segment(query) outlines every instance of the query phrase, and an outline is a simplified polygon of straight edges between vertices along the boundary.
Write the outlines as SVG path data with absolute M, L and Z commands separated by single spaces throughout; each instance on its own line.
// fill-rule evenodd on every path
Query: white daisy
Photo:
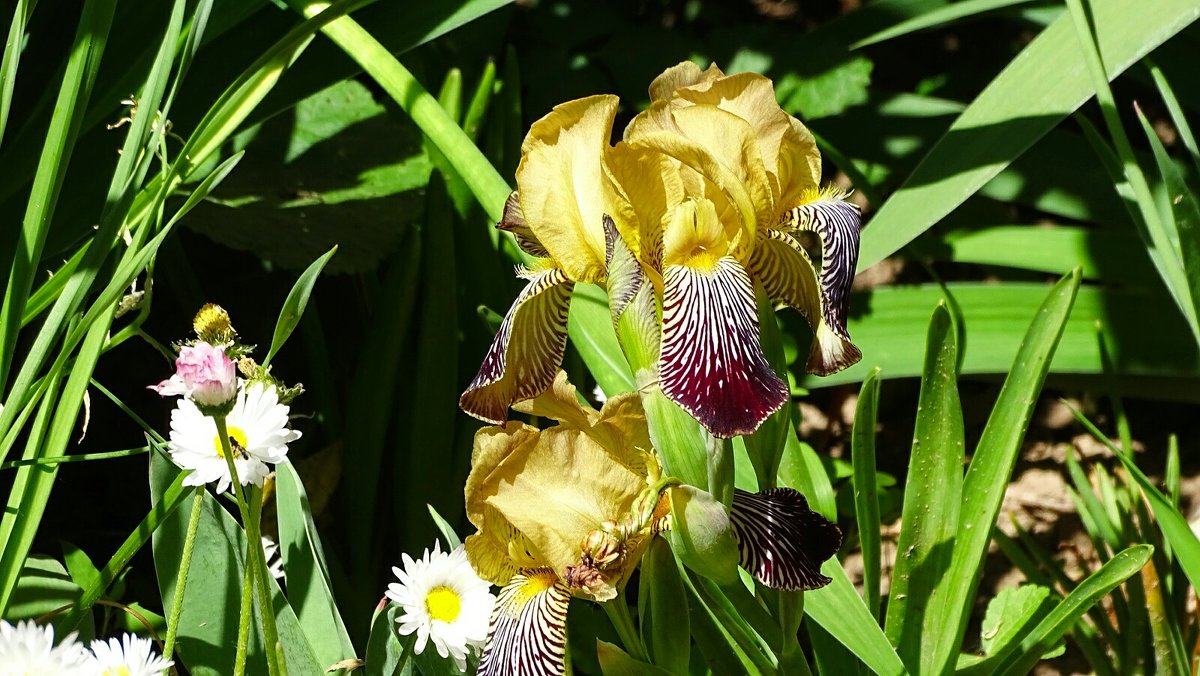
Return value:
M 300 432 L 288 428 L 288 406 L 279 403 L 275 387 L 257 382 L 239 390 L 233 408 L 226 417 L 227 429 L 235 455 L 234 462 L 241 483 L 261 486 L 270 469 L 267 465 L 286 461 L 287 444 L 301 437 Z M 184 485 L 195 486 L 217 481 L 216 491 L 221 494 L 229 487 L 231 480 L 214 419 L 205 415 L 189 399 L 181 399 L 172 414 L 169 451 L 176 465 L 193 472 L 184 480 Z
M 173 665 L 173 661 L 163 659 L 156 651 L 153 643 L 150 639 L 126 633 L 121 639 L 95 640 L 91 645 L 93 655 L 91 668 L 96 676 L 157 676 Z
M 91 676 L 90 656 L 84 646 L 76 642 L 74 633 L 67 636 L 57 647 L 54 643 L 54 628 L 48 625 L 40 625 L 28 620 L 12 625 L 0 619 L 0 676 Z
M 391 583 L 385 595 L 405 611 L 397 620 L 399 632 L 404 635 L 417 634 L 414 652 L 420 655 L 431 638 L 441 657 L 452 656 L 460 671 L 465 671 L 468 648 L 480 649 L 486 640 L 489 620 L 495 598 L 490 592 L 490 584 L 479 578 L 469 563 L 462 545 L 449 553 L 442 552 L 436 542 L 433 552 L 426 550 L 422 559 L 414 561 L 407 554 L 403 555 L 404 571 L 397 567 L 392 568 L 400 583 Z

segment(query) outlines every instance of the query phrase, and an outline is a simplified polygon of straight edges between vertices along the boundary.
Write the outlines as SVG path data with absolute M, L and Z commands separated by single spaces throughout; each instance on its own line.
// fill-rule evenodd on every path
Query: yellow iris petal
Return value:
M 523 144 L 521 162 L 517 172 L 519 198 L 526 224 L 561 269 L 574 281 L 598 282 L 603 280 L 605 244 L 602 217 L 612 200 L 612 189 L 604 178 L 603 164 L 618 103 L 616 96 L 594 96 L 562 104 L 533 125 Z

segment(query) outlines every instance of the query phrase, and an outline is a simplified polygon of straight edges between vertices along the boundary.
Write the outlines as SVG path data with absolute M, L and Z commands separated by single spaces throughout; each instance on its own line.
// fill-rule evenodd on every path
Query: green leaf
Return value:
M 372 624 L 367 646 L 365 672 L 366 676 L 411 676 L 413 668 L 410 658 L 411 641 L 415 639 L 415 633 L 409 640 L 408 646 L 401 643 L 396 634 L 396 617 L 400 610 L 398 606 L 388 603 L 376 613 Z
M 963 483 L 958 535 L 955 540 L 945 596 L 930 604 L 928 611 L 940 617 L 945 630 L 933 648 L 936 654 L 923 663 L 944 665 L 950 663 L 962 642 L 991 533 L 1023 438 L 1056 347 L 1063 331 L 1080 283 L 1080 276 L 1077 270 L 1062 279 L 1049 294 L 1031 323 L 977 446 Z
M 1120 584 L 1140 570 L 1149 561 L 1154 549 L 1151 545 L 1137 545 L 1121 552 L 1081 583 L 1060 603 L 1022 640 L 1017 655 L 1008 661 L 997 673 L 1018 675 L 1028 673 L 1044 654 L 1051 651 L 1055 645 L 1086 611 Z
M 1050 590 L 1038 585 L 1025 584 L 1015 587 L 1010 587 L 1003 589 L 989 601 L 980 632 L 981 645 L 986 655 L 997 655 L 1008 645 L 1022 636 L 1023 630 L 1032 628 L 1029 624 L 1045 612 L 1040 612 L 1050 597 Z
M 1173 505 L 1169 497 L 1160 492 L 1128 454 L 1118 447 L 1081 413 L 1072 407 L 1071 409 L 1077 420 L 1094 436 L 1110 449 L 1139 487 L 1149 503 L 1165 539 L 1169 544 L 1188 580 L 1194 588 L 1200 588 L 1200 542 L 1181 513 Z
M 310 505 L 303 484 L 292 463 L 286 462 L 276 466 L 276 500 L 280 550 L 286 576 L 289 602 L 296 611 L 296 616 L 314 654 L 320 664 L 329 665 L 356 657 L 355 650 L 341 618 L 334 595 L 320 538 L 312 518 Z
M 572 297 L 568 320 L 568 329 L 572 344 L 579 353 L 592 376 L 607 395 L 611 396 L 636 389 L 634 378 L 624 357 L 613 330 L 607 296 L 601 287 L 589 284 L 576 284 Z
M 230 514 L 210 494 L 206 494 L 193 551 L 178 636 L 178 653 L 191 674 L 198 676 L 220 676 L 228 673 L 234 659 L 239 607 L 247 548 L 246 534 Z M 290 674 L 319 674 L 328 666 L 317 660 L 297 617 L 273 579 L 268 581 L 279 637 Z M 153 536 L 152 548 L 161 596 L 167 606 L 173 601 L 177 573 L 191 508 L 183 508 L 167 518 Z M 157 499 L 180 472 L 167 460 L 154 453 L 151 457 L 151 498 Z M 252 621 L 248 667 L 248 673 L 266 674 L 265 654 L 257 619 Z
M 303 314 L 314 286 L 323 268 L 336 252 L 338 247 L 335 245 L 332 249 L 312 263 L 299 277 L 289 293 L 280 312 L 276 325 L 270 349 L 263 361 L 262 366 L 267 366 L 278 351 L 285 343 L 298 324 Z
M 858 49 L 919 31 L 942 26 L 966 18 L 971 18 L 984 13 L 1030 2 L 1033 0 L 964 0 L 951 4 L 945 5 L 900 22 L 886 29 L 854 43 L 850 49 Z
M 60 561 L 49 557 L 34 555 L 27 558 L 8 607 L 2 617 L 13 623 L 22 619 L 35 619 L 52 614 L 64 607 L 78 602 L 83 591 Z M 55 634 L 60 637 L 76 630 L 76 626 L 65 621 L 64 615 L 56 615 L 50 619 L 55 627 Z M 80 629 L 86 637 L 94 634 L 91 615 Z
M 903 527 L 898 541 L 885 627 L 888 637 L 912 673 L 938 673 L 952 647 L 941 643 L 954 634 L 945 625 L 946 620 L 952 627 L 955 618 L 941 611 L 957 600 L 946 597 L 952 590 L 948 572 L 959 529 L 959 514 L 963 492 L 964 435 L 961 404 L 958 396 L 956 367 L 958 360 L 956 331 L 949 311 L 943 303 L 935 307 L 929 329 L 925 365 L 917 407 L 915 429 L 902 515 Z
M 607 676 L 611 675 L 615 676 L 627 674 L 631 676 L 664 676 L 674 673 L 682 673 L 669 671 L 634 659 L 621 648 L 614 644 L 598 639 L 596 647 L 598 659 L 603 673 Z
M 691 632 L 689 619 L 687 593 L 672 552 L 666 542 L 659 538 L 654 538 L 640 563 L 640 581 L 638 592 L 638 613 L 641 635 L 654 663 L 675 674 L 687 673 L 691 648 Z
M 447 545 L 447 551 L 452 551 L 462 544 L 461 540 L 451 525 L 434 509 L 432 505 L 427 505 L 428 510 L 431 517 Z
M 827 561 L 822 565 L 821 572 L 833 580 L 831 584 L 821 589 L 805 593 L 805 610 L 808 616 L 839 641 L 879 676 L 896 676 L 908 673 L 903 663 L 861 598 L 838 560 L 834 558 Z
M 875 445 L 875 432 L 880 386 L 878 369 L 873 369 L 864 381 L 857 401 L 851 443 L 853 471 L 852 483 L 855 502 L 855 514 L 863 560 L 863 576 L 864 600 L 872 616 L 879 619 L 881 604 L 881 529 L 876 472 Z
M 738 580 L 737 569 L 740 555 L 733 528 L 725 509 L 711 494 L 689 485 L 668 488 L 671 502 L 672 526 L 666 533 L 673 552 L 684 565 L 703 576 L 720 584 L 729 584 Z
M 1187 283 L 1187 290 L 1193 306 L 1200 316 L 1200 207 L 1195 193 L 1190 190 L 1174 160 L 1170 156 L 1139 107 L 1136 111 L 1152 150 L 1167 193 L 1166 197 L 1174 224 L 1174 232 L 1178 240 L 1178 249 Z M 1176 253 L 1172 248 L 1171 255 Z
M 878 211 L 863 234 L 859 270 L 863 270 L 896 251 L 947 215 L 1095 93 L 1093 82 L 1082 65 L 1084 57 L 1070 16 L 1063 14 L 1022 50 L 970 105 L 928 153 L 906 183 Z M 1100 42 L 1100 53 L 1111 77 L 1120 73 L 1157 46 L 1194 21 L 1200 8 L 1199 0 L 1163 0 L 1149 13 L 1140 4 L 1117 0 L 1095 0 L 1090 4 Z

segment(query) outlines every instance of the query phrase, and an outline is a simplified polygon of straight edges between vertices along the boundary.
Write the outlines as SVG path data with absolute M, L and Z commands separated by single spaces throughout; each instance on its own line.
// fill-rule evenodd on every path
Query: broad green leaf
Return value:
M 913 673 L 940 674 L 943 665 L 933 660 L 945 657 L 933 648 L 948 633 L 942 608 L 955 601 L 947 598 L 951 588 L 947 573 L 958 532 L 963 486 L 964 435 L 961 405 L 958 397 L 956 365 L 958 361 L 956 332 L 950 313 L 944 303 L 935 307 L 929 328 L 925 364 L 917 407 L 912 451 L 905 491 L 901 533 L 898 541 L 885 627 L 888 638 Z
M 1149 545 L 1137 545 L 1121 552 L 1080 584 L 1022 639 L 1017 655 L 996 672 L 1005 675 L 1027 674 L 1043 655 L 1050 651 L 1061 638 L 1085 612 L 1120 584 L 1140 570 L 1149 560 L 1153 552 L 1153 547 Z
M 333 592 L 322 544 L 312 517 L 310 505 L 302 482 L 291 461 L 276 465 L 276 500 L 280 549 L 287 583 L 289 603 L 293 608 L 314 655 L 320 664 L 327 666 L 356 657 L 355 650 L 341 618 Z
M 178 636 L 178 654 L 191 674 L 198 676 L 217 676 L 228 674 L 234 659 L 240 597 L 247 547 L 245 532 L 215 498 L 206 494 L 194 546 Z M 319 674 L 328 666 L 318 661 L 295 614 L 272 578 L 269 582 L 278 633 L 290 674 Z M 154 534 L 152 547 L 161 596 L 168 607 L 174 598 L 174 590 L 190 508 L 183 508 L 167 518 Z M 179 472 L 169 461 L 155 454 L 151 456 L 151 497 L 158 500 Z M 259 619 L 252 621 L 250 656 L 247 673 L 266 674 L 264 647 L 258 629 Z
M 610 396 L 636 389 L 634 378 L 624 357 L 612 327 L 607 295 L 601 287 L 589 284 L 575 284 L 568 320 L 568 329 L 572 344 L 583 359 L 590 373 L 605 393 Z
M 1089 286 L 1081 288 L 1050 368 L 1056 374 L 1102 374 L 1103 366 L 1096 338 L 1096 321 L 1102 322 L 1126 396 L 1139 393 L 1162 395 L 1164 391 L 1191 392 L 1200 373 L 1200 356 L 1182 318 L 1163 293 L 1115 290 Z M 873 367 L 879 367 L 887 378 L 919 376 L 922 354 L 921 340 L 928 323 L 928 309 L 944 296 L 936 285 L 882 287 L 865 294 L 852 296 L 849 331 L 865 356 L 860 363 L 829 377 L 808 376 L 799 381 L 802 387 L 814 388 L 862 381 Z M 964 282 L 946 284 L 963 310 L 969 345 L 961 368 L 961 375 L 1005 373 L 1010 367 L 1025 329 L 1049 288 L 1042 284 L 1019 283 L 985 284 Z M 1156 330 L 1146 331 L 1139 328 L 1147 315 L 1155 318 Z
M 985 227 L 953 230 L 933 242 L 913 246 L 936 259 L 1039 271 L 1062 275 L 1079 266 L 1085 279 L 1112 278 L 1139 269 L 1131 263 L 1129 252 L 1142 244 L 1135 234 L 1111 229 L 1101 229 L 1062 225 L 1049 228 L 1026 225 L 997 225 Z
M 880 616 L 881 552 L 881 529 L 876 471 L 875 432 L 880 387 L 879 370 L 874 368 L 863 382 L 857 402 L 851 441 L 853 471 L 852 484 L 855 502 L 855 515 L 863 561 L 863 575 L 864 599 L 871 614 L 876 618 Z
M 55 613 L 64 607 L 78 602 L 83 591 L 61 562 L 46 556 L 32 555 L 27 558 L 8 607 L 2 617 L 13 623 L 23 619 L 35 619 Z M 49 620 L 55 627 L 55 634 L 60 638 L 78 628 L 85 638 L 95 634 L 90 613 L 81 627 L 66 623 L 64 615 L 56 615 Z
M 336 245 L 312 263 L 299 277 L 286 298 L 277 321 L 270 349 L 262 363 L 265 368 L 271 360 L 291 335 L 303 314 L 314 286 L 322 270 L 338 249 Z
M 930 604 L 928 611 L 939 617 L 944 631 L 935 644 L 925 648 L 934 652 L 924 663 L 940 665 L 951 664 L 963 640 L 991 533 L 1027 427 L 1056 347 L 1062 334 L 1080 283 L 1080 276 L 1077 270 L 1062 279 L 1049 294 L 1031 323 L 981 436 L 963 482 L 959 527 L 947 576 L 948 584 L 945 596 Z
M 863 270 L 896 251 L 944 217 L 1096 92 L 1083 63 L 1083 52 L 1076 37 L 1071 17 L 1063 14 L 1027 45 L 966 109 L 926 156 L 911 177 L 878 211 L 864 232 L 858 269 Z M 1200 13 L 1200 0 L 1161 0 L 1150 13 L 1139 4 L 1118 0 L 1093 0 L 1091 7 L 1101 54 L 1110 76 L 1119 74 L 1158 45 L 1194 21 Z
M 654 537 L 640 564 L 640 583 L 638 589 L 638 614 L 642 639 L 654 663 L 673 673 L 687 673 L 691 648 L 691 637 L 687 593 L 672 552 L 666 542 Z

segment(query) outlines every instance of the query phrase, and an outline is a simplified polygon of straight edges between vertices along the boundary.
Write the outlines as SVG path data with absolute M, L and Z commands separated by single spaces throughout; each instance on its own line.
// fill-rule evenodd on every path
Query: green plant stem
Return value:
M 197 533 L 206 491 L 204 485 L 196 487 L 192 510 L 189 519 L 180 565 L 166 639 L 163 651 L 163 658 L 168 661 L 171 657 L 178 633 L 179 623 L 183 609 L 185 592 L 195 540 Z
M 262 611 L 262 626 L 269 673 L 273 676 L 278 676 L 280 672 L 275 658 L 276 654 L 274 648 L 278 641 L 271 595 L 265 583 L 265 563 L 261 545 L 261 538 L 257 520 L 251 510 L 238 477 L 226 421 L 223 415 L 213 416 L 224 457 L 230 472 L 232 486 L 246 533 L 247 539 L 246 565 L 253 569 L 251 576 L 254 588 L 258 590 L 259 601 Z
M 250 621 L 252 611 L 253 581 L 251 568 L 248 564 L 244 569 L 243 575 L 242 592 L 238 626 L 237 645 L 235 656 L 234 671 L 235 676 L 244 676 L 247 657 Z
M 622 591 L 616 598 L 600 604 L 605 611 L 613 625 L 626 650 L 633 658 L 642 662 L 649 663 L 648 653 L 633 623 Z

